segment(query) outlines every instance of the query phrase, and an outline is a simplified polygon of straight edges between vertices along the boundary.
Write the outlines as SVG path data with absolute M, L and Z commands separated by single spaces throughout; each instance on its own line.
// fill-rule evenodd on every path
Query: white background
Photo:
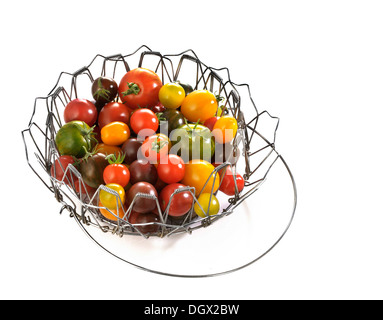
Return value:
M 9 1 L 2 4 L 0 21 L 2 45 L 1 56 L 1 158 L 0 299 L 311 299 L 382 299 L 383 284 L 382 127 L 383 105 L 383 9 L 380 1 L 187 1 L 36 1 Z M 130 53 L 143 44 L 163 53 L 178 53 L 191 47 L 208 66 L 228 67 L 235 82 L 250 84 L 256 106 L 281 118 L 277 139 L 277 149 L 285 157 L 296 179 L 298 190 L 298 206 L 292 226 L 280 243 L 264 258 L 243 270 L 223 276 L 203 279 L 187 279 L 167 277 L 141 271 L 109 255 L 93 244 L 80 230 L 72 219 L 58 214 L 60 206 L 27 166 L 20 132 L 28 124 L 35 97 L 44 96 L 50 91 L 61 71 L 72 72 L 89 63 L 97 53 L 105 55 Z

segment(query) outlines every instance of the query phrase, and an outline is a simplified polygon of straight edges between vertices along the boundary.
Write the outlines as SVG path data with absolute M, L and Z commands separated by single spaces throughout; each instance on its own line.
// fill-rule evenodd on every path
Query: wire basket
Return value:
M 287 164 L 275 148 L 275 140 L 279 122 L 279 118 L 270 115 L 267 111 L 259 112 L 252 99 L 248 84 L 236 84 L 230 78 L 230 74 L 227 68 L 216 69 L 205 65 L 191 49 L 178 54 L 162 54 L 152 50 L 146 46 L 142 46 L 133 53 L 126 55 L 121 54 L 110 56 L 97 55 L 90 64 L 72 73 L 62 72 L 53 88 L 46 97 L 36 98 L 31 118 L 27 128 L 22 133 L 27 161 L 33 171 L 62 206 L 60 213 L 67 209 L 80 225 L 97 227 L 104 232 L 110 232 L 119 236 L 130 235 L 138 235 L 146 238 L 155 236 L 162 237 L 182 233 L 190 233 L 197 229 L 209 226 L 234 212 L 235 208 L 259 189 L 278 160 L 282 161 L 289 173 L 294 189 L 294 204 L 290 222 L 283 234 L 287 231 L 295 212 L 296 200 L 295 182 Z M 162 212 L 157 197 L 145 194 L 137 194 L 129 208 L 120 208 L 123 212 L 112 213 L 117 219 L 109 220 L 100 214 L 99 193 L 103 190 L 115 196 L 117 201 L 121 200 L 116 192 L 102 185 L 94 192 L 88 192 L 80 173 L 72 164 L 67 167 L 63 178 L 59 180 L 51 171 L 52 165 L 60 156 L 55 145 L 55 136 L 58 130 L 63 124 L 63 110 L 70 101 L 76 98 L 93 100 L 90 89 L 92 83 L 98 76 L 107 76 L 119 81 L 126 72 L 137 67 L 144 67 L 155 71 L 159 76 L 163 84 L 179 80 L 190 85 L 195 89 L 206 89 L 224 98 L 221 104 L 225 113 L 234 116 L 238 123 L 238 131 L 232 143 L 232 151 L 227 156 L 225 162 L 216 167 L 209 179 L 213 179 L 213 184 L 220 184 L 222 180 L 217 178 L 218 171 L 231 167 L 232 171 L 242 173 L 245 180 L 245 188 L 239 193 L 235 179 L 235 195 L 231 197 L 212 191 L 211 193 L 220 197 L 221 211 L 215 215 L 209 215 L 209 208 L 203 217 L 199 217 L 193 212 L 194 204 L 199 205 L 194 188 L 188 186 L 173 193 L 167 209 Z M 146 224 L 133 224 L 128 221 L 133 204 L 141 198 L 148 198 L 156 202 L 156 206 L 159 213 L 159 221 Z M 189 192 L 193 198 L 193 204 L 189 212 L 180 219 L 175 219 L 169 216 L 169 207 L 173 196 L 179 192 Z M 156 232 L 141 232 L 143 226 L 158 225 Z

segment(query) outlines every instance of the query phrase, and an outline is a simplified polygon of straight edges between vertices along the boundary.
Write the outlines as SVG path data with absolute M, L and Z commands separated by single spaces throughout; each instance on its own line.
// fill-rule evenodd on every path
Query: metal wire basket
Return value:
M 191 233 L 197 229 L 209 226 L 227 215 L 232 214 L 237 206 L 259 189 L 277 160 L 281 160 L 289 172 L 294 188 L 294 204 L 291 221 L 294 215 L 296 202 L 296 193 L 294 179 L 285 161 L 275 148 L 275 142 L 279 119 L 271 115 L 266 111 L 258 112 L 247 84 L 236 84 L 230 78 L 230 74 L 227 68 L 216 69 L 205 65 L 191 49 L 178 54 L 162 54 L 152 50 L 146 46 L 142 46 L 133 53 L 126 55 L 121 54 L 110 56 L 97 55 L 90 64 L 72 73 L 62 72 L 53 88 L 46 97 L 36 98 L 31 118 L 27 128 L 22 131 L 27 161 L 33 171 L 62 206 L 60 213 L 67 209 L 80 225 L 97 227 L 104 232 L 110 232 L 119 236 L 130 235 L 138 235 L 146 238 L 155 236 L 162 237 L 185 232 Z M 171 200 L 166 210 L 162 211 L 157 198 L 146 194 L 137 194 L 130 207 L 123 210 L 122 217 L 118 212 L 115 220 L 106 219 L 100 212 L 99 201 L 99 192 L 104 190 L 114 195 L 118 202 L 119 196 L 116 192 L 102 185 L 92 194 L 87 191 L 80 172 L 70 164 L 65 171 L 64 179 L 58 180 L 55 174 L 51 174 L 51 166 L 59 157 L 54 138 L 58 130 L 63 124 L 63 109 L 74 98 L 92 99 L 90 89 L 92 83 L 98 76 L 109 76 L 117 81 L 128 71 L 137 67 L 144 67 L 155 71 L 164 83 L 180 80 L 191 85 L 195 89 L 206 89 L 224 98 L 222 104 L 226 113 L 236 117 L 238 124 L 238 131 L 232 143 L 232 150 L 225 162 L 218 166 L 210 176 L 214 184 L 220 184 L 217 172 L 230 166 L 233 172 L 242 172 L 246 183 L 243 191 L 239 192 L 235 181 L 235 196 L 221 198 L 221 209 L 219 213 L 211 216 L 208 209 L 203 218 L 196 216 L 193 210 L 194 204 L 198 202 L 194 188 L 188 187 L 176 191 L 172 196 L 179 192 L 190 192 L 193 197 L 193 205 L 190 211 L 180 219 L 174 220 L 168 213 Z M 140 198 L 149 198 L 155 201 L 161 221 L 148 223 L 159 225 L 158 231 L 144 234 L 139 228 L 147 224 L 132 224 L 128 220 L 133 204 Z M 233 157 L 237 161 L 230 161 Z

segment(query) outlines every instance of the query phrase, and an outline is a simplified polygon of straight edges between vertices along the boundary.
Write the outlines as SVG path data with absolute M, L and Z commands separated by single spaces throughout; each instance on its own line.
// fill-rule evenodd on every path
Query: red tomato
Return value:
M 164 214 L 170 201 L 168 215 L 175 217 L 181 216 L 187 213 L 192 208 L 193 202 L 193 194 L 189 191 L 184 191 L 174 194 L 172 198 L 171 197 L 174 192 L 178 189 L 186 187 L 185 185 L 178 183 L 174 183 L 164 187 L 160 193 L 159 199 L 159 203 L 163 214 Z
M 168 154 L 167 158 L 163 157 L 157 167 L 158 177 L 164 182 L 168 184 L 176 183 L 180 181 L 184 178 L 185 172 L 185 164 L 182 158 L 177 155 L 173 154 Z
M 63 182 L 69 185 L 70 185 L 73 176 L 73 182 L 77 182 L 75 181 L 78 180 L 76 176 L 69 171 L 69 169 L 67 170 L 68 165 L 70 164 L 74 165 L 75 161 L 73 157 L 69 155 L 63 155 L 65 156 L 61 156 L 57 159 L 55 161 L 51 168 L 51 176 L 55 178 L 59 181 L 63 181 Z M 64 176 L 65 173 L 65 177 L 64 182 L 63 180 Z
M 220 184 L 219 190 L 221 191 L 227 195 L 231 196 L 235 195 L 235 182 L 236 180 L 238 191 L 239 192 L 241 192 L 244 188 L 244 181 L 243 177 L 239 174 L 236 174 L 235 178 L 234 176 L 230 167 L 231 166 L 227 166 L 226 168 L 226 172 L 224 175 L 224 169 L 220 170 L 219 174 L 221 175 L 219 176 L 223 176 L 221 186 Z
M 156 73 L 148 69 L 142 68 L 136 68 L 126 73 L 121 80 L 118 91 L 121 101 L 129 107 L 135 109 L 140 107 L 145 108 L 150 108 L 156 105 L 159 101 L 158 93 L 162 86 L 161 80 Z
M 156 164 L 160 162 L 160 159 L 168 155 L 169 151 L 171 147 L 169 140 L 165 135 L 161 134 L 156 134 L 158 135 L 153 135 L 146 138 L 142 145 L 140 149 L 143 156 L 151 163 Z
M 84 121 L 87 125 L 91 127 L 96 123 L 98 114 L 96 106 L 91 102 L 85 99 L 74 99 L 68 103 L 64 110 L 64 121 L 67 123 L 75 120 Z
M 205 119 L 204 126 L 206 126 L 211 131 L 213 131 L 214 126 L 218 119 L 219 118 L 215 116 L 210 118 L 206 120 Z
M 160 227 L 160 225 L 155 223 L 161 222 L 157 214 L 151 213 L 140 213 L 132 210 L 129 217 L 128 221 L 132 224 L 146 224 L 148 225 L 135 226 L 135 228 L 139 231 L 144 234 L 149 233 L 154 233 L 158 231 Z
M 126 123 L 127 125 L 129 122 L 129 118 L 132 111 L 133 110 L 128 107 L 122 103 L 115 102 L 111 102 L 107 104 L 101 109 L 101 110 L 98 117 L 98 122 L 100 129 L 109 123 L 117 121 Z
M 158 118 L 154 112 L 148 109 L 144 108 L 143 109 L 139 109 L 133 112 L 130 119 L 130 125 L 132 129 L 137 135 L 144 136 L 148 136 L 153 134 L 157 131 L 159 124 Z
M 123 188 L 127 186 L 130 180 L 130 172 L 128 168 L 124 164 L 118 163 L 113 163 L 115 164 L 110 164 L 104 169 L 103 174 L 103 178 L 105 182 L 105 184 L 109 184 L 112 183 L 121 185 Z

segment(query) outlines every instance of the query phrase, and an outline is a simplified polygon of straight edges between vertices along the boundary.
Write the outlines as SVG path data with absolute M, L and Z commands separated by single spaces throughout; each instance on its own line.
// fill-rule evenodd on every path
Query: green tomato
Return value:
M 210 162 L 211 158 L 215 151 L 215 143 L 214 138 L 210 130 L 206 127 L 202 125 L 189 123 L 181 126 L 170 133 L 170 139 L 172 143 L 171 153 L 176 153 L 183 159 L 185 163 L 193 159 L 199 159 L 204 160 Z

